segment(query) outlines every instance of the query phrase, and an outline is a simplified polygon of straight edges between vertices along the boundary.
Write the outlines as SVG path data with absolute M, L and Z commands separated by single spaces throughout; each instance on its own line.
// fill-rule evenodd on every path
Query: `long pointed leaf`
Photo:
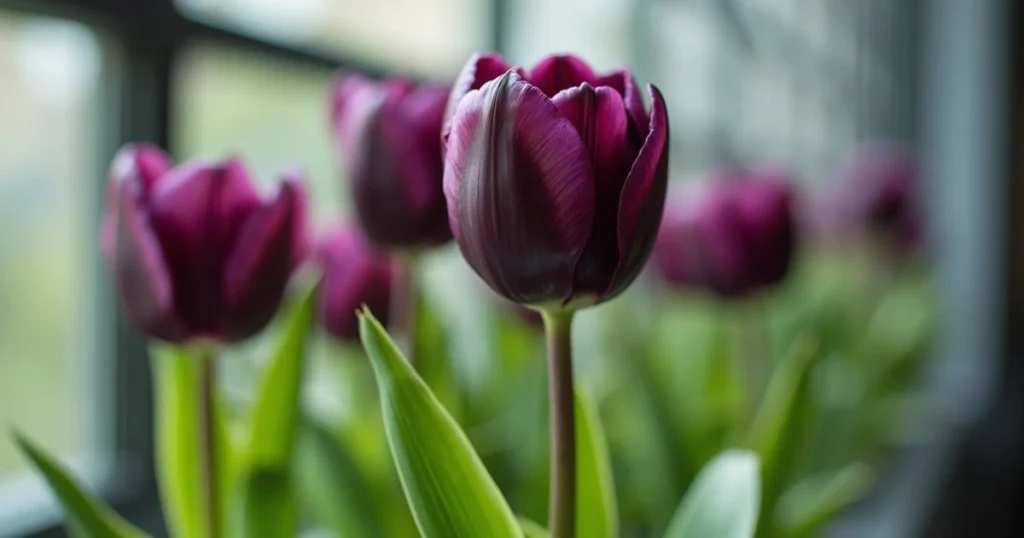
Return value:
M 550 534 L 547 529 L 536 523 L 526 518 L 520 518 L 520 522 L 525 538 L 550 538 Z M 578 533 L 579 536 L 587 536 L 586 534 Z
M 205 516 L 201 502 L 203 497 L 198 430 L 200 410 L 198 397 L 201 360 L 210 360 L 194 356 L 184 348 L 168 345 L 158 344 L 151 347 L 151 351 L 156 399 L 156 453 L 158 482 L 162 507 L 171 535 L 182 538 L 204 538 L 206 533 Z M 225 421 L 215 391 L 214 398 L 214 430 L 217 436 L 217 476 L 219 511 L 224 515 L 227 504 L 227 496 L 234 457 Z
M 147 536 L 144 532 L 131 525 L 101 501 L 86 491 L 62 464 L 19 434 L 14 433 L 15 440 L 24 454 L 28 457 L 44 477 L 65 510 L 67 526 L 72 535 L 84 538 L 141 538 Z
M 616 538 L 618 534 L 618 508 L 615 496 L 615 490 L 609 453 L 605 436 L 595 404 L 582 387 L 577 387 L 575 397 L 577 453 L 577 496 L 576 527 L 578 536 L 592 538 Z
M 756 455 L 751 452 L 732 450 L 722 453 L 711 461 L 698 475 L 676 513 L 664 538 L 752 538 L 756 530 L 760 500 L 759 462 Z
M 810 538 L 831 518 L 861 498 L 873 481 L 874 476 L 872 471 L 867 465 L 860 463 L 853 463 L 829 475 L 809 478 L 793 487 L 780 497 L 775 513 L 781 530 L 778 535 L 788 538 Z
M 282 314 L 283 326 L 271 361 L 264 375 L 256 405 L 249 419 L 249 437 L 237 497 L 232 503 L 234 529 L 242 536 L 249 537 L 287 538 L 295 535 L 298 522 L 293 493 L 293 457 L 295 450 L 301 407 L 301 396 L 306 350 L 313 318 L 316 281 L 308 283 Z
M 392 452 L 406 496 L 421 534 L 424 538 L 519 538 L 523 536 L 518 522 L 462 430 L 408 364 L 390 338 L 367 309 L 360 314 L 360 335 L 376 374 L 382 405 L 382 412 Z

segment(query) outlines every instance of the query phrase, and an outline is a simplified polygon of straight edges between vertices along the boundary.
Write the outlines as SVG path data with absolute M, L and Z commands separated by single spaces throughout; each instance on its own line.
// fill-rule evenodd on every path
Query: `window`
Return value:
M 103 364 L 97 352 L 103 329 L 96 321 L 99 277 L 95 235 L 99 197 L 97 170 L 102 157 L 98 146 L 101 75 L 105 51 L 96 35 L 88 28 L 72 21 L 0 12 L 0 115 L 4 120 L 0 157 L 0 348 L 0 423 L 11 426 L 76 465 L 85 476 L 98 477 L 101 473 L 100 457 L 109 454 L 110 445 L 102 446 L 103 419 L 90 402 L 98 402 Z M 21 480 L 27 476 L 26 463 L 4 432 L 0 441 L 0 518 L 41 497 L 26 494 Z

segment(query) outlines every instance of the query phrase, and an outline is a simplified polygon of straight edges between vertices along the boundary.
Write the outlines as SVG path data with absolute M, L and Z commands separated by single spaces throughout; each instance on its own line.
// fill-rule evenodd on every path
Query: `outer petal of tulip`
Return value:
M 116 243 L 118 196 L 121 189 L 121 184 L 127 181 L 137 181 L 138 196 L 148 200 L 150 190 L 155 181 L 170 169 L 172 164 L 168 156 L 157 146 L 147 143 L 125 145 L 114 157 L 110 172 L 107 190 L 106 209 L 101 222 L 100 243 L 101 251 L 111 264 L 115 256 Z
M 788 273 L 795 246 L 795 225 L 792 213 L 792 195 L 787 182 L 781 180 L 780 172 L 755 172 L 762 178 L 737 191 L 735 200 L 737 216 L 743 229 L 743 235 L 754 258 L 758 260 L 758 266 L 754 271 L 759 285 L 770 285 L 780 281 Z M 775 180 L 772 176 L 778 176 L 780 180 Z
M 352 228 L 339 227 L 323 237 L 317 246 L 317 256 L 323 267 L 320 301 L 324 326 L 333 337 L 344 340 L 359 340 L 357 311 L 364 303 L 378 319 L 387 320 L 389 314 L 392 272 L 390 258 L 382 253 L 374 252 L 369 244 Z
M 651 117 L 648 131 L 644 144 L 625 181 L 619 202 L 617 223 L 619 259 L 613 278 L 602 300 L 613 298 L 623 291 L 639 274 L 649 257 L 657 235 L 663 213 L 667 188 L 669 149 L 669 124 L 663 97 L 656 87 L 648 85 L 652 103 Z
M 127 179 L 118 185 L 119 194 L 115 198 L 116 208 L 107 208 L 115 214 L 117 230 L 111 265 L 122 302 L 130 320 L 134 322 L 140 330 L 167 341 L 180 342 L 188 336 L 184 323 L 179 317 L 174 304 L 174 288 L 164 255 L 153 231 L 149 226 L 148 217 L 140 202 L 144 189 L 140 179 Z
M 442 151 L 443 155 L 450 134 L 452 119 L 460 102 L 470 91 L 479 89 L 486 83 L 497 78 L 507 71 L 512 68 L 501 55 L 494 53 L 482 54 L 478 53 L 471 56 L 456 79 L 450 93 L 445 109 L 444 118 L 441 135 Z
M 596 201 L 593 225 L 588 242 L 577 265 L 574 287 L 574 295 L 588 293 L 598 297 L 605 291 L 618 262 L 617 230 L 616 226 L 620 195 L 628 173 L 636 156 L 629 148 L 628 139 L 629 119 L 621 97 L 613 88 L 603 87 L 595 89 L 585 82 L 578 86 L 559 92 L 552 100 L 563 116 L 571 122 L 579 133 L 588 151 L 593 172 Z
M 540 91 L 513 72 L 508 72 L 463 98 L 453 118 L 444 181 L 452 230 L 468 263 L 496 292 L 520 304 L 542 304 L 570 299 L 576 264 L 590 235 L 594 215 L 595 193 L 589 155 L 576 129 Z
M 294 265 L 296 246 L 295 241 L 304 225 L 302 218 L 304 192 L 300 182 L 293 177 L 282 182 L 276 197 L 249 215 L 238 232 L 233 247 L 223 265 L 223 288 L 226 326 L 223 333 L 228 341 L 242 340 L 255 334 L 270 322 L 279 306 Z
M 240 160 L 232 159 L 223 165 L 200 163 L 185 164 L 172 170 L 154 186 L 151 199 L 152 224 L 163 250 L 175 286 L 176 304 L 181 316 L 194 333 L 220 334 L 225 313 L 223 268 L 224 260 L 248 215 L 262 204 Z

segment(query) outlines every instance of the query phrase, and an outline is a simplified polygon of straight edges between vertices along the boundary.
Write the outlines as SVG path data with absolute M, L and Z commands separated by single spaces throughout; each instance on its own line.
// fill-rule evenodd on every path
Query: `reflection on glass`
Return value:
M 97 104 L 100 46 L 89 29 L 71 22 L 15 15 L 0 11 L 0 115 L 4 122 L 0 155 L 0 372 L 0 424 L 15 426 L 59 456 L 81 455 L 88 430 L 79 380 L 85 375 L 92 349 L 88 335 L 93 327 L 87 323 L 95 257 L 95 236 L 91 209 L 96 202 L 98 179 L 93 176 L 96 134 L 92 120 Z M 26 467 L 5 432 L 0 439 L 0 482 Z
M 472 53 L 487 46 L 488 32 L 487 2 L 472 0 L 378 0 L 371 2 L 355 0 L 176 0 L 184 12 L 199 19 L 224 24 L 250 34 L 290 44 L 332 50 L 401 71 L 424 75 L 453 76 Z

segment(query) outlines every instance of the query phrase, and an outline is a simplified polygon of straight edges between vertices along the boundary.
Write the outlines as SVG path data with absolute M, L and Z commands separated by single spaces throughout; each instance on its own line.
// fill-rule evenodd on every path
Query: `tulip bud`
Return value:
M 375 251 L 354 227 L 339 226 L 322 237 L 317 246 L 317 257 L 323 267 L 323 280 L 321 286 L 321 296 L 322 322 L 329 333 L 339 340 L 359 340 L 359 329 L 357 310 L 365 304 L 378 320 L 388 320 L 392 279 L 392 267 L 390 258 L 383 253 Z
M 866 230 L 886 238 L 910 249 L 920 243 L 922 227 L 918 196 L 919 173 L 915 159 L 909 150 L 894 145 L 872 144 L 859 149 L 843 167 L 834 187 L 827 207 L 837 231 L 844 233 Z
M 128 316 L 148 336 L 174 342 L 205 338 L 235 342 L 256 334 L 268 324 L 280 304 L 288 279 L 304 252 L 306 234 L 304 193 L 298 177 L 285 177 L 274 198 L 260 198 L 241 160 L 232 158 L 220 163 L 193 161 L 173 168 L 167 156 L 155 146 L 139 144 L 124 147 L 114 159 L 101 233 L 101 248 L 114 275 L 121 299 Z
M 345 163 L 357 219 L 367 237 L 377 245 L 395 248 L 421 247 L 441 244 L 451 238 L 442 186 L 442 156 L 438 142 L 448 91 L 445 87 L 429 85 L 416 86 L 403 80 L 375 82 L 357 75 L 345 75 L 333 86 L 332 125 L 340 153 Z
M 781 172 L 768 170 L 730 170 L 717 173 L 711 181 L 689 186 L 669 198 L 654 252 L 655 264 L 667 281 L 674 284 L 706 289 L 725 297 L 740 296 L 775 285 L 784 279 L 789 269 L 795 242 L 795 227 L 789 183 Z
M 446 146 L 444 185 L 452 231 L 468 263 L 495 292 L 515 302 L 543 308 L 572 308 L 609 300 L 623 291 L 635 278 L 650 255 L 662 213 L 667 180 L 669 123 L 660 91 L 650 85 L 652 108 L 649 116 L 629 72 L 621 70 L 606 76 L 597 76 L 583 61 L 571 56 L 553 56 L 542 61 L 527 74 L 518 68 L 510 68 L 497 56 L 475 56 L 464 69 L 449 100 L 449 117 L 443 135 Z

